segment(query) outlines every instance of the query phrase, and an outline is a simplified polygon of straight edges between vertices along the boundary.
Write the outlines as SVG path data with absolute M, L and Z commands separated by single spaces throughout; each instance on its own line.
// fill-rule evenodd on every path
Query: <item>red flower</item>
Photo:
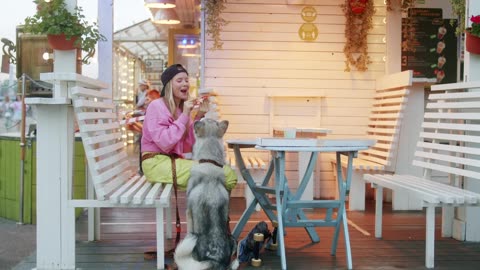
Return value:
M 474 16 L 472 15 L 471 19 L 470 19 L 472 23 L 479 24 L 480 24 L 480 15 Z
M 471 28 L 467 28 L 467 31 L 471 33 L 473 35 L 480 37 L 480 15 L 476 15 L 478 16 L 472 16 L 470 19 L 472 23 Z

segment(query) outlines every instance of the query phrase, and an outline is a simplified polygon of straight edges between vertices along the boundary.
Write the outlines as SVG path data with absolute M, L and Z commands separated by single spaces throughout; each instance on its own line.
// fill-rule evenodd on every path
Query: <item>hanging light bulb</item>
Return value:
M 153 23 L 160 24 L 179 24 L 180 22 L 179 18 L 174 9 L 161 9 L 163 10 L 158 10 L 153 17 Z
M 176 7 L 175 0 L 145 0 L 144 2 L 145 7 L 150 8 L 159 8 L 161 9 L 174 8 Z

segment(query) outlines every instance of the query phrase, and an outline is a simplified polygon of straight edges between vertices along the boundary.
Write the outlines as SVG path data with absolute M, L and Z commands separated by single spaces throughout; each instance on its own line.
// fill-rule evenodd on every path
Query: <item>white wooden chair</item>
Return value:
M 412 78 L 410 72 L 405 72 L 399 73 L 398 81 L 390 77 L 379 79 L 376 83 L 376 91 L 369 119 L 367 134 L 368 137 L 376 140 L 376 144 L 367 150 L 359 152 L 358 157 L 353 162 L 353 172 L 350 192 L 349 197 L 349 210 L 365 210 L 365 182 L 363 179 L 363 174 L 368 173 L 394 173 L 396 163 L 395 161 L 399 138 L 403 114 L 408 98 L 409 90 L 406 88 L 411 85 L 412 81 L 404 77 Z M 342 170 L 346 171 L 347 159 L 342 158 Z M 336 168 L 337 164 L 335 159 L 332 159 L 333 174 L 337 172 Z M 408 80 L 408 84 L 403 82 Z
M 172 185 L 168 184 L 150 183 L 143 177 L 136 175 L 137 169 L 130 170 L 130 165 L 124 143 L 121 139 L 120 126 L 116 113 L 112 112 L 115 105 L 110 102 L 111 96 L 97 89 L 88 89 L 77 86 L 72 89 L 72 97 L 74 109 L 86 155 L 89 169 L 95 192 L 96 199 L 78 200 L 70 200 L 70 206 L 75 207 L 86 207 L 90 208 L 113 207 L 144 208 L 156 208 L 157 269 L 164 269 L 164 210 L 167 216 L 166 229 L 167 238 L 171 238 L 172 228 L 169 209 Z
M 425 264 L 427 268 L 434 268 L 435 213 L 435 207 L 443 207 L 442 232 L 443 237 L 452 236 L 453 226 L 454 207 L 465 206 L 480 206 L 480 194 L 478 189 L 474 192 L 463 189 L 462 186 L 479 186 L 480 181 L 480 82 L 432 86 L 422 126 L 423 130 L 420 134 L 413 164 L 424 169 L 424 177 L 418 177 L 410 175 L 403 175 L 365 174 L 364 179 L 376 188 L 376 206 L 375 237 L 382 238 L 382 188 L 408 193 L 409 198 L 418 199 L 426 209 L 426 247 Z M 448 175 L 447 184 L 440 182 L 439 172 Z M 452 92 L 438 92 L 446 89 L 452 89 Z

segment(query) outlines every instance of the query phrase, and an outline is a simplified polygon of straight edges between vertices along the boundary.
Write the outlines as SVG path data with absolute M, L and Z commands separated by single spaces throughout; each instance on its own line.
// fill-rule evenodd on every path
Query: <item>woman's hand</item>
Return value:
M 183 107 L 183 113 L 189 116 L 194 105 L 194 100 L 188 100 L 184 102 Z
M 200 104 L 198 108 L 198 112 L 196 116 L 197 120 L 205 116 L 204 115 L 209 111 L 209 100 L 207 99 L 201 99 Z

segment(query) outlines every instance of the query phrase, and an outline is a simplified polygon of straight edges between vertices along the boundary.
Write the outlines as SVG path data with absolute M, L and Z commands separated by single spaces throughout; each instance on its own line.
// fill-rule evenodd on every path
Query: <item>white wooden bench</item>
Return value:
M 423 130 L 420 135 L 413 164 L 424 169 L 424 177 L 418 177 L 410 175 L 401 175 L 365 174 L 364 179 L 376 188 L 376 203 L 375 236 L 380 239 L 382 235 L 382 188 L 405 192 L 412 198 L 416 198 L 422 202 L 422 206 L 426 209 L 426 249 L 425 264 L 427 268 L 434 268 L 435 213 L 435 207 L 443 207 L 442 228 L 442 237 L 451 236 L 453 228 L 454 207 L 467 206 L 480 206 L 480 189 L 474 192 L 463 189 L 470 182 L 476 182 L 477 187 L 480 183 L 480 82 L 432 86 L 432 92 L 429 97 L 422 125 Z M 447 179 L 442 184 L 442 178 L 438 177 L 438 173 L 443 173 Z M 452 89 L 452 91 L 439 92 L 445 89 Z M 476 208 L 477 214 L 480 209 Z M 479 230 L 477 225 L 475 230 Z
M 412 85 L 412 76 L 411 71 L 406 71 L 398 74 L 377 79 L 376 84 L 376 91 L 369 119 L 367 134 L 368 137 L 376 140 L 376 144 L 367 150 L 359 152 L 358 157 L 353 162 L 353 172 L 350 192 L 349 197 L 349 210 L 365 210 L 365 182 L 363 179 L 363 173 L 393 173 L 395 169 L 396 162 L 395 162 L 403 114 L 408 99 L 409 91 L 407 87 Z M 347 159 L 343 158 L 341 163 L 343 171 L 346 171 Z M 336 159 L 331 160 L 334 175 L 336 172 Z
M 154 184 L 147 181 L 145 177 L 136 174 L 137 169 L 130 170 L 131 166 L 124 144 L 121 138 L 120 124 L 114 111 L 114 104 L 110 103 L 111 96 L 97 89 L 89 89 L 76 86 L 72 90 L 72 97 L 74 109 L 87 159 L 89 171 L 97 199 L 79 200 L 70 200 L 70 206 L 77 207 L 99 208 L 104 207 L 156 208 L 157 265 L 157 269 L 164 269 L 164 210 L 167 216 L 166 229 L 167 238 L 171 238 L 172 232 L 172 227 L 169 208 L 172 186 L 171 184 Z
M 249 169 L 253 179 L 262 179 L 266 172 L 268 160 L 266 163 L 259 155 L 255 155 L 253 151 L 251 154 L 244 157 L 243 159 L 247 169 Z M 226 163 L 228 165 L 233 169 L 234 169 L 237 174 L 239 180 L 238 184 L 243 184 L 243 194 L 246 203 L 246 207 L 248 207 L 254 198 L 252 191 L 246 185 L 246 183 L 241 174 L 238 167 L 237 167 L 234 154 L 227 156 Z M 260 207 L 257 203 L 256 211 L 260 211 Z

